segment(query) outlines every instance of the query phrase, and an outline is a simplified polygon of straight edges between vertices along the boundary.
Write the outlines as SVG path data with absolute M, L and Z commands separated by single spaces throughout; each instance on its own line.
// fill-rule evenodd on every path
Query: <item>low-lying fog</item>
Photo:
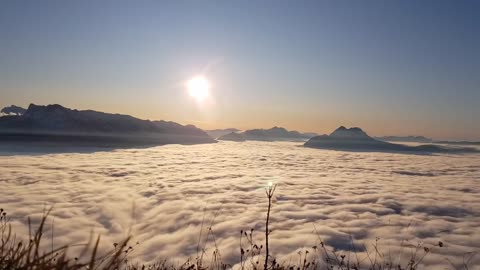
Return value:
M 45 207 L 53 206 L 55 246 L 87 242 L 92 230 L 102 235 L 102 250 L 111 249 L 114 242 L 119 242 L 131 231 L 134 243 L 139 241 L 132 256 L 135 260 L 148 261 L 167 258 L 179 262 L 190 256 L 194 259 L 203 216 L 208 227 L 214 216 L 213 229 L 224 262 L 235 263 L 239 257 L 239 240 L 240 230 L 255 228 L 258 241 L 263 240 L 263 229 L 267 203 L 264 189 L 270 181 L 278 185 L 272 211 L 271 252 L 284 260 L 297 260 L 296 251 L 318 245 L 321 237 L 328 246 L 348 250 L 350 233 L 359 245 L 365 243 L 369 249 L 378 236 L 381 249 L 385 252 L 400 253 L 402 243 L 434 245 L 442 240 L 444 248 L 434 248 L 423 262 L 428 265 L 448 265 L 445 258 L 456 262 L 461 261 L 464 253 L 480 249 L 480 155 L 418 155 L 331 151 L 298 147 L 299 143 L 243 142 L 221 142 L 216 144 L 183 146 L 171 145 L 145 149 L 119 150 L 109 152 L 0 156 L 0 206 L 9 213 L 17 232 L 28 234 L 27 215 L 37 222 Z M 207 256 L 213 251 L 213 244 L 207 243 Z M 476 257 L 470 265 L 480 265 L 480 258 Z M 409 252 L 404 248 L 403 254 L 406 260 Z

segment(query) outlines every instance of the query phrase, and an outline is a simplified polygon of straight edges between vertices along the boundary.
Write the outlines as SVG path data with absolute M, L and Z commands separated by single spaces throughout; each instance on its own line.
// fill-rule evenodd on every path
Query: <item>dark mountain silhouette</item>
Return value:
M 409 142 L 426 143 L 430 143 L 434 141 L 430 138 L 429 138 L 422 136 L 383 136 L 381 137 L 375 137 L 375 139 L 383 141 L 400 142 Z
M 395 144 L 378 140 L 375 139 L 369 136 L 361 129 L 357 127 L 351 128 L 346 128 L 341 126 L 329 135 L 323 135 L 314 137 L 307 141 L 303 146 L 314 148 L 337 150 L 356 151 L 392 152 L 430 153 L 455 153 L 478 152 L 475 148 L 448 148 L 436 145 L 428 144 L 430 145 L 410 146 L 399 144 Z
M 225 129 L 219 130 L 207 131 L 211 137 L 215 137 L 217 135 L 218 140 L 245 141 L 245 140 L 266 141 L 305 141 L 317 135 L 316 133 L 301 133 L 297 131 L 289 131 L 284 128 L 275 126 L 269 129 L 254 129 L 248 130 L 241 132 L 237 129 Z
M 319 135 L 319 134 L 312 132 L 305 132 L 301 134 L 304 134 L 302 135 L 309 139 L 310 138 L 314 137 Z
M 258 129 L 246 130 L 240 134 L 247 140 L 268 141 L 305 141 L 312 137 L 313 133 L 301 133 L 297 131 L 289 131 L 284 128 L 276 126 L 270 129 Z
M 6 116 L 0 117 L 0 135 L 3 141 L 46 141 L 53 140 L 67 143 L 96 144 L 112 146 L 158 145 L 172 143 L 179 143 L 186 144 L 215 142 L 205 132 L 191 125 L 184 126 L 174 122 L 141 120 L 128 115 L 112 114 L 88 110 L 81 111 L 69 109 L 59 105 L 37 106 L 32 103 L 23 115 L 15 116 Z
M 330 134 L 330 137 L 337 138 L 353 139 L 362 140 L 371 140 L 372 138 L 366 134 L 363 130 L 357 127 L 348 128 L 348 129 L 343 126 L 339 127 L 335 131 Z
M 10 106 L 4 107 L 0 112 L 1 113 L 9 115 L 13 114 L 16 115 L 21 115 L 25 113 L 26 111 L 27 110 L 23 108 L 18 106 L 12 105 Z
M 235 132 L 231 132 L 231 133 L 223 135 L 223 136 L 218 137 L 218 140 L 233 141 L 245 141 L 245 139 L 242 134 L 240 134 Z
M 215 139 L 230 133 L 234 132 L 238 132 L 241 131 L 235 128 L 228 128 L 226 129 L 221 129 L 209 130 L 205 130 L 206 133 L 211 137 Z

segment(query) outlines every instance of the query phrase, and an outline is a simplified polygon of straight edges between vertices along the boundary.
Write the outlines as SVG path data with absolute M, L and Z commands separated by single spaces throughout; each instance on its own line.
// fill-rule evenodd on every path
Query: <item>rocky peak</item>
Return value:
M 370 138 L 362 129 L 357 127 L 347 128 L 343 126 L 341 126 L 329 135 L 332 137 L 337 138 Z

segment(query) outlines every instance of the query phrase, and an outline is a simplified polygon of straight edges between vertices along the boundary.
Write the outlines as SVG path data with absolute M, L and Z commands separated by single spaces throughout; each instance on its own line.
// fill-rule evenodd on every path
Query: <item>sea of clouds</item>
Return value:
M 196 258 L 200 236 L 208 259 L 215 246 L 207 230 L 210 225 L 224 261 L 232 264 L 238 262 L 240 231 L 253 229 L 258 243 L 263 241 L 267 201 L 265 197 L 265 189 L 270 181 L 277 185 L 271 216 L 271 253 L 283 261 L 298 260 L 298 251 L 309 249 L 322 241 L 330 248 L 338 250 L 351 250 L 351 236 L 355 242 L 357 253 L 365 255 L 365 249 L 371 251 L 377 238 L 381 251 L 403 261 L 409 258 L 411 247 L 420 244 L 431 248 L 431 252 L 422 263 L 435 268 L 460 264 L 472 252 L 480 252 L 480 155 L 415 155 L 384 153 L 346 152 L 303 148 L 296 143 L 250 142 L 222 142 L 215 144 L 183 146 L 171 145 L 151 148 L 82 153 L 0 155 L 0 207 L 7 211 L 18 234 L 28 235 L 27 216 L 37 223 L 47 207 L 55 206 L 48 221 L 47 236 L 54 232 L 54 246 L 87 242 L 92 234 L 102 234 L 101 251 L 109 250 L 128 235 L 133 235 L 134 250 L 131 261 L 150 262 L 160 259 L 181 263 L 188 258 Z M 480 255 L 470 260 L 471 269 L 480 269 Z M 438 247 L 439 240 L 445 244 L 442 248 Z

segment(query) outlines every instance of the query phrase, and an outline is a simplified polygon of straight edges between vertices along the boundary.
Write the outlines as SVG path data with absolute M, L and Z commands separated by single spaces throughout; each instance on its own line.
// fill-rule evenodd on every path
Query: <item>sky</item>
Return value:
M 328 133 L 340 125 L 361 127 L 371 135 L 422 135 L 440 139 L 480 140 L 480 43 L 480 1 L 374 1 L 281 1 L 89 1 L 40 1 L 0 0 L 0 105 L 59 104 L 72 108 L 127 114 L 146 119 L 175 121 L 184 124 L 193 124 L 205 129 L 234 127 L 244 129 L 280 126 L 295 130 Z M 211 86 L 209 97 L 201 102 L 189 96 L 186 87 L 187 80 L 198 75 L 206 76 Z

